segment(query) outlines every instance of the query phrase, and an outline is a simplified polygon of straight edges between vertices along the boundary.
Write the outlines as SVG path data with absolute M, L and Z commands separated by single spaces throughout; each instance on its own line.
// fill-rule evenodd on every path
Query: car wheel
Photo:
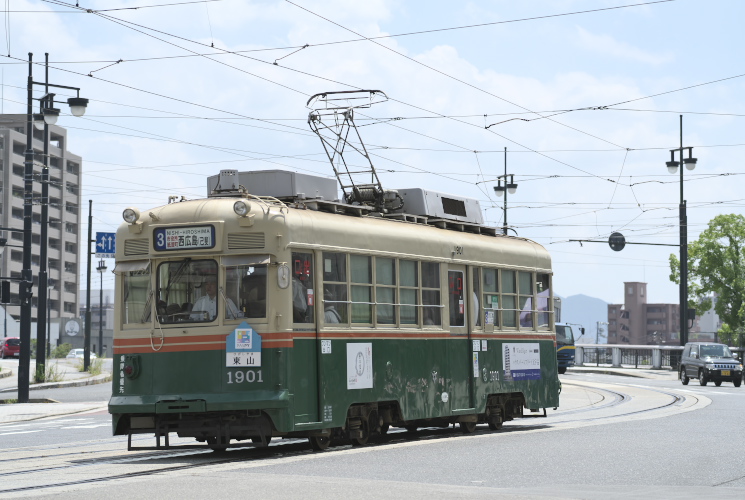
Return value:
M 686 373 L 684 367 L 681 367 L 680 372 L 680 379 L 683 385 L 688 385 L 689 381 L 689 378 Z
M 699 382 L 700 386 L 706 386 L 708 381 L 706 378 L 705 374 L 703 369 L 700 369 L 699 372 Z
M 720 387 L 722 383 L 722 381 L 716 381 L 714 382 L 716 387 Z
M 567 370 L 567 368 L 565 367 L 558 367 L 558 373 L 561 374 L 565 374 Z
M 742 382 L 742 380 L 738 378 L 733 381 L 734 386 L 736 387 L 740 387 Z

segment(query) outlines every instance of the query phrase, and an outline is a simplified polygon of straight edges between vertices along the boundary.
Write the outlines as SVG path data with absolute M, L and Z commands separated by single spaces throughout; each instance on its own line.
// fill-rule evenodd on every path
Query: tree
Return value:
M 737 214 L 722 214 L 709 221 L 708 228 L 701 233 L 698 239 L 688 246 L 689 307 L 696 307 L 698 315 L 711 307 L 711 302 L 705 296 L 713 292 L 719 296 L 714 310 L 726 325 L 719 334 L 722 341 L 745 346 L 745 217 Z M 680 283 L 679 260 L 675 255 L 670 255 L 671 279 L 675 283 Z

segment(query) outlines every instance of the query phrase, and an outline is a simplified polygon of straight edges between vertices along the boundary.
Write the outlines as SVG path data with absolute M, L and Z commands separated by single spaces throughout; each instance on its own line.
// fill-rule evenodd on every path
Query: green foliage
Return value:
M 58 346 L 57 346 L 51 350 L 51 358 L 65 358 L 72 348 L 71 344 L 67 343 L 64 343 Z
M 34 380 L 36 383 L 51 382 L 61 382 L 64 378 L 64 371 L 60 371 L 59 367 L 57 363 L 53 363 L 48 361 L 42 372 L 42 366 L 38 365 L 36 367 L 36 371 L 34 376 Z
M 64 380 L 64 371 L 60 371 L 58 363 L 49 363 L 46 368 L 45 380 L 48 382 L 59 382 Z
M 98 375 L 102 373 L 103 363 L 103 358 L 97 358 L 95 359 L 91 359 L 89 364 L 88 371 L 91 375 Z M 80 373 L 81 372 L 85 371 L 83 367 L 84 365 L 84 359 L 77 359 L 76 367 Z
M 697 240 L 689 244 L 688 255 L 689 296 L 699 315 L 711 306 L 711 302 L 698 304 L 708 293 L 717 293 L 719 297 L 714 309 L 726 325 L 720 333 L 721 341 L 732 344 L 745 345 L 745 216 L 734 214 L 723 214 L 717 216 L 709 222 L 708 228 L 702 232 Z M 676 256 L 670 255 L 671 279 L 675 283 L 680 283 L 679 262 Z
M 101 358 L 97 358 L 91 360 L 88 371 L 91 375 L 98 375 L 102 373 L 103 363 L 103 359 Z

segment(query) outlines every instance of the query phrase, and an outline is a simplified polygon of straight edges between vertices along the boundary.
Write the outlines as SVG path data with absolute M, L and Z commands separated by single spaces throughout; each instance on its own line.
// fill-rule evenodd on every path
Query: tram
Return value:
M 337 200 L 334 180 L 277 170 L 248 172 L 224 171 L 208 179 L 208 198 L 188 201 L 171 198 L 168 204 L 145 210 L 127 208 L 117 234 L 113 393 L 109 404 L 114 434 L 130 436 L 149 433 L 161 448 L 169 445 L 169 435 L 192 438 L 217 450 L 239 445 L 266 446 L 272 438 L 307 438 L 314 449 L 324 450 L 335 438 L 361 445 L 393 426 L 413 431 L 420 427 L 459 425 L 463 433 L 473 432 L 479 423 L 498 430 L 505 422 L 560 405 L 554 328 L 551 259 L 544 247 L 527 239 L 502 235 L 483 225 L 478 201 L 417 189 L 397 191 L 406 204 L 386 212 Z

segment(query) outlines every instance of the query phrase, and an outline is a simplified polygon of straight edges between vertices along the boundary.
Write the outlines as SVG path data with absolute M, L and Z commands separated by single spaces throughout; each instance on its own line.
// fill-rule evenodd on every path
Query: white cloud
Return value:
M 632 60 L 647 64 L 658 65 L 672 61 L 674 59 L 672 54 L 666 53 L 658 54 L 644 50 L 621 41 L 615 39 L 609 35 L 601 34 L 593 34 L 581 27 L 577 26 L 578 42 L 584 49 L 618 58 Z

